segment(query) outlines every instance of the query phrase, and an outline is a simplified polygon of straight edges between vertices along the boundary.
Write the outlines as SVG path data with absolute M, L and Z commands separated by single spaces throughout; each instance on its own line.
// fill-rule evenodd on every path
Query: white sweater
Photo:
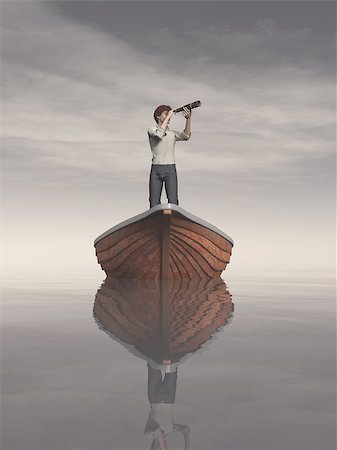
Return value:
M 157 429 L 160 429 L 166 434 L 174 432 L 175 430 L 173 419 L 173 412 L 174 404 L 172 403 L 169 404 L 165 403 L 152 403 L 150 405 L 151 409 L 148 421 L 145 430 L 144 434 L 150 434 L 155 433 Z
M 148 128 L 148 134 L 151 150 L 153 156 L 152 160 L 152 164 L 175 164 L 174 150 L 176 141 L 189 140 L 190 136 L 182 132 L 171 130 L 167 127 L 165 132 L 159 125 Z

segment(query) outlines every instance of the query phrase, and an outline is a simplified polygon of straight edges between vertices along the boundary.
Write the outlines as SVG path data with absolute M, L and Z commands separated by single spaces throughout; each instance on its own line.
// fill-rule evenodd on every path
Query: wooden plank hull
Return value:
M 208 223 L 184 210 L 177 205 L 169 204 L 163 204 L 154 207 L 143 213 L 115 226 L 96 239 L 95 245 L 98 262 L 109 277 L 120 278 L 151 279 L 165 278 L 172 279 L 199 279 L 219 277 L 229 262 L 234 242 L 220 230 Z

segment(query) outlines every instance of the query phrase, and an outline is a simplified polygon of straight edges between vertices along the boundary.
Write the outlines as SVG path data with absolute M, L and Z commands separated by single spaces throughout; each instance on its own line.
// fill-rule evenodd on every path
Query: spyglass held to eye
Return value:
M 201 101 L 195 101 L 191 103 L 190 103 L 178 108 L 174 109 L 174 113 L 180 112 L 184 110 L 184 108 L 193 109 L 201 106 Z

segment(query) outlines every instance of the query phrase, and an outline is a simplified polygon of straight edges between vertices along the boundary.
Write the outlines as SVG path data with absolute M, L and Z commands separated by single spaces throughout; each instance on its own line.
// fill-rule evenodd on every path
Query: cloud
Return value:
M 143 47 L 148 49 L 149 54 L 153 52 L 153 58 L 166 60 L 168 70 L 175 70 L 177 63 L 183 71 L 190 62 L 197 61 L 198 65 L 202 63 L 205 67 L 209 64 L 216 67 L 228 66 L 228 76 L 235 80 L 238 74 L 244 76 L 244 71 L 239 70 L 249 67 L 251 74 L 257 74 L 285 66 L 295 66 L 300 68 L 313 70 L 318 73 L 324 74 L 330 68 L 330 75 L 334 74 L 334 66 L 331 60 L 331 53 L 333 45 L 333 35 L 324 37 L 315 35 L 314 31 L 308 28 L 302 29 L 289 29 L 279 28 L 273 20 L 260 20 L 255 23 L 255 27 L 251 30 L 246 31 L 226 26 L 209 27 L 204 29 L 190 29 L 180 34 L 172 34 L 171 30 L 167 28 L 157 31 L 150 31 L 136 40 L 134 45 L 138 48 Z
M 178 143 L 176 149 L 177 159 L 185 171 L 216 171 L 236 175 L 254 171 L 258 177 L 271 173 L 281 173 L 286 165 L 328 157 L 334 152 L 334 121 L 333 80 L 313 62 L 308 43 L 318 49 L 324 44 L 308 30 L 294 30 L 288 33 L 276 28 L 272 21 L 258 23 L 255 30 L 248 32 L 229 29 L 189 31 L 173 35 L 166 29 L 148 33 L 133 43 L 84 24 L 74 23 L 56 14 L 42 2 L 29 2 L 7 6 L 3 38 L 4 54 L 3 62 L 5 109 L 4 132 L 8 161 L 25 152 L 33 157 L 38 150 L 45 172 L 63 171 L 67 167 L 72 170 L 105 174 L 113 169 L 118 179 L 123 171 L 135 172 L 148 166 L 151 160 L 146 131 L 152 123 L 152 112 L 155 106 L 164 101 L 175 106 L 201 98 L 203 107 L 193 112 L 192 139 L 187 143 Z M 184 124 L 183 117 L 175 117 L 172 126 L 182 130 Z M 25 167 L 20 159 L 15 169 L 18 173 Z

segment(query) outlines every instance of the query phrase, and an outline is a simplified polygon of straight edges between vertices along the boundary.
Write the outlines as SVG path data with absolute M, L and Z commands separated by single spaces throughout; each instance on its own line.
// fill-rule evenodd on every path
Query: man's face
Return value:
M 159 123 L 163 123 L 164 120 L 168 113 L 168 111 L 163 111 L 159 117 Z M 170 118 L 168 121 L 169 124 L 170 120 Z

